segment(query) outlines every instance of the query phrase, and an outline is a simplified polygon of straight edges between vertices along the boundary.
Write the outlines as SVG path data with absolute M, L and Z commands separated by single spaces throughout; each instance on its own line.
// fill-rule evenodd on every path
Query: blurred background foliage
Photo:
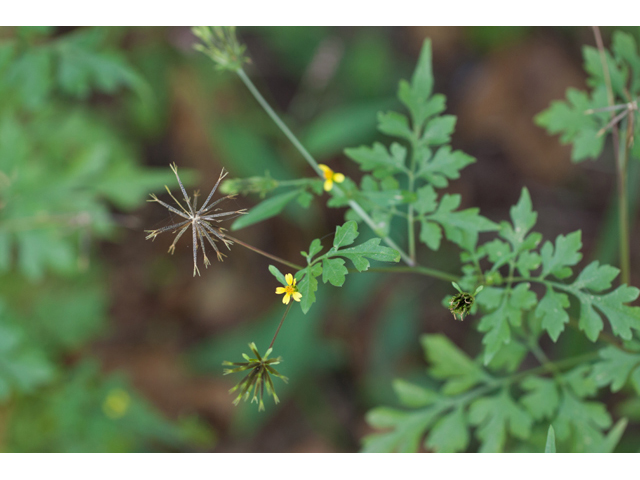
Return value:
M 467 320 L 455 323 L 440 302 L 451 286 L 428 278 L 374 273 L 355 275 L 340 289 L 321 287 L 320 303 L 306 316 L 294 308 L 279 338 L 276 353 L 285 359 L 279 370 L 291 380 L 277 389 L 282 402 L 260 413 L 250 403 L 234 407 L 227 392 L 235 379 L 222 378 L 222 360 L 236 361 L 250 340 L 265 346 L 283 312 L 266 260 L 236 245 L 227 260 L 191 278 L 189 239 L 178 244 L 175 256 L 167 256 L 168 238 L 145 243 L 143 230 L 167 225 L 164 210 L 144 205 L 148 194 L 176 184 L 167 165 L 175 161 L 188 188 L 209 189 L 224 166 L 233 178 L 269 174 L 281 180 L 309 176 L 311 171 L 234 76 L 218 73 L 207 58 L 191 49 L 195 40 L 188 28 L 122 28 L 24 27 L 0 29 L 0 451 L 358 451 L 361 438 L 372 430 L 364 420 L 365 411 L 379 404 L 398 404 L 391 386 L 395 377 L 423 383 L 425 364 L 418 339 L 422 333 L 443 333 L 471 357 L 480 351 L 480 337 Z M 237 30 L 252 60 L 246 71 L 318 160 L 358 180 L 358 168 L 346 161 L 342 149 L 374 142 L 377 111 L 399 107 L 395 95 L 398 79 L 410 77 L 425 36 L 433 40 L 435 91 L 448 95 L 448 112 L 459 116 L 452 146 L 478 158 L 447 191 L 462 194 L 464 208 L 476 206 L 492 221 L 504 220 L 525 185 L 540 213 L 537 228 L 547 238 L 581 228 L 587 265 L 593 259 L 616 264 L 615 180 L 610 147 L 597 162 L 570 163 L 570 150 L 533 123 L 533 117 L 572 87 L 585 89 L 580 46 L 594 44 L 590 28 L 452 27 L 369 28 L 249 27 Z M 294 201 L 277 217 L 238 231 L 238 238 L 294 262 L 311 239 L 333 233 L 344 213 L 313 203 L 308 212 Z M 459 271 L 458 249 L 445 245 L 435 255 L 426 253 L 421 263 L 450 272 Z M 612 394 L 602 399 L 614 415 L 640 420 L 639 406 Z M 558 343 L 543 345 L 548 351 L 572 354 L 584 348 L 584 336 L 568 330 Z M 618 450 L 639 451 L 640 431 L 631 423 Z M 630 196 L 637 195 L 640 171 L 631 163 Z M 261 200 L 256 196 L 233 200 L 241 208 L 249 208 Z M 632 242 L 632 273 L 640 268 L 637 242 Z M 637 272 L 630 283 L 640 284 Z M 604 29 L 606 44 L 612 31 Z

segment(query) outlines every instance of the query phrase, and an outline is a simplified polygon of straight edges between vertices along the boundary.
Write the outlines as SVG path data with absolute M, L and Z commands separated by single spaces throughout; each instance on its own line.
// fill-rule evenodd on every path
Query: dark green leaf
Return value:
M 286 205 L 295 199 L 299 195 L 301 191 L 296 189 L 291 191 L 276 195 L 262 202 L 251 209 L 247 214 L 240 217 L 231 225 L 231 230 L 238 230 L 275 216 L 282 212 Z
M 570 267 L 576 264 L 583 258 L 580 250 L 582 246 L 581 239 L 581 231 L 576 231 L 566 236 L 560 235 L 556 238 L 555 250 L 551 242 L 547 241 L 541 249 L 542 267 L 541 279 L 551 274 L 562 280 L 568 277 L 573 273 Z
M 565 309 L 570 306 L 569 300 L 566 294 L 556 292 L 549 286 L 545 295 L 536 308 L 536 316 L 542 318 L 542 327 L 547 331 L 554 342 L 556 342 L 561 332 L 564 330 L 565 324 L 569 322 L 569 317 Z
M 283 285 L 286 286 L 287 284 L 285 277 L 280 271 L 278 268 L 273 265 L 269 265 L 268 269 L 269 269 L 270 273 Z
M 358 230 L 357 223 L 354 221 L 347 221 L 344 225 L 336 227 L 336 232 L 334 238 L 333 244 L 334 248 L 338 248 L 349 245 L 353 244 L 355 240 L 359 235 Z
M 459 407 L 449 414 L 444 416 L 433 426 L 425 443 L 426 447 L 434 450 L 440 453 L 450 453 L 465 451 L 469 442 L 469 434 L 466 416 L 464 412 L 463 408 Z
M 477 435 L 482 441 L 480 453 L 492 452 L 502 452 L 506 441 L 507 429 L 517 438 L 525 439 L 529 437 L 533 421 L 532 417 L 512 400 L 507 389 L 503 389 L 501 393 L 495 396 L 480 398 L 471 405 L 469 413 L 469 421 L 478 427 Z
M 344 284 L 346 275 L 348 274 L 348 269 L 344 266 L 345 260 L 338 258 L 325 258 L 323 261 L 323 283 L 329 282 L 335 286 L 340 287 Z

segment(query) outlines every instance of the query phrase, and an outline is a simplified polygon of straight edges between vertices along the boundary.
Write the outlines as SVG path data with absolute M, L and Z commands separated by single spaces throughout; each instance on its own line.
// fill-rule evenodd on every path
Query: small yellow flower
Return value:
M 320 164 L 319 167 L 323 172 L 325 178 L 324 189 L 325 191 L 329 191 L 333 188 L 333 183 L 341 183 L 345 180 L 345 176 L 340 173 L 336 173 L 327 166 L 323 164 Z
M 125 391 L 121 389 L 115 389 L 110 391 L 102 405 L 103 411 L 107 416 L 113 419 L 117 419 L 123 417 L 127 412 L 131 402 L 129 394 Z
M 285 294 L 283 298 L 283 304 L 289 304 L 291 296 L 295 301 L 300 302 L 302 294 L 298 292 L 296 285 L 296 281 L 291 274 L 286 274 L 285 279 L 288 285 L 285 287 L 278 287 L 276 290 L 276 294 Z

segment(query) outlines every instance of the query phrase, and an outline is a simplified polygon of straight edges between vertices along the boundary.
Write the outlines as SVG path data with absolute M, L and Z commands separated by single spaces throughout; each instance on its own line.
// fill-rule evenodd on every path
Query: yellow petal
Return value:
M 329 191 L 331 190 L 333 185 L 333 181 L 331 179 L 327 179 L 324 184 L 324 189 L 325 191 Z
M 333 176 L 333 181 L 337 183 L 341 183 L 345 180 L 345 176 L 343 174 L 339 173 L 335 173 Z
M 300 302 L 301 298 L 302 298 L 302 294 L 298 292 L 296 292 L 292 294 L 293 299 L 298 302 Z
M 329 167 L 323 164 L 319 164 L 318 166 L 322 171 L 326 179 L 331 174 L 334 172 L 329 168 Z
M 290 301 L 290 295 L 288 292 L 283 298 L 283 303 L 288 305 Z
M 286 274 L 285 277 L 285 279 L 288 285 L 292 285 L 293 279 L 293 278 L 292 274 Z
M 292 286 L 294 286 L 295 288 L 296 282 L 297 281 L 294 277 L 293 281 Z
M 286 292 L 286 291 L 285 287 L 277 287 L 276 290 L 276 294 L 282 294 Z

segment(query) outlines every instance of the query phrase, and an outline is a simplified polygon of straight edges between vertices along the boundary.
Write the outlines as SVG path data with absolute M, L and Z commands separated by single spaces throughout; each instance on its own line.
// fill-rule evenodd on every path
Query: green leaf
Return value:
M 612 38 L 612 49 L 617 59 L 626 62 L 630 67 L 632 72 L 630 90 L 634 96 L 637 94 L 640 89 L 640 57 L 638 56 L 636 43 L 633 36 L 625 32 L 619 31 L 614 31 Z
M 511 227 L 506 221 L 501 231 L 500 235 L 511 243 L 516 251 L 519 251 L 527 234 L 535 224 L 537 219 L 537 212 L 533 211 L 531 198 L 527 188 L 523 187 L 520 197 L 516 205 L 512 206 L 510 210 L 510 215 L 513 227 Z
M 334 248 L 338 248 L 349 245 L 353 244 L 355 240 L 359 235 L 358 230 L 357 223 L 354 221 L 347 221 L 344 225 L 336 227 L 336 232 L 334 238 L 333 244 Z
M 383 144 L 376 142 L 372 148 L 365 146 L 345 149 L 345 154 L 356 162 L 360 164 L 360 168 L 365 171 L 373 171 L 375 176 L 379 178 L 399 172 L 405 171 L 406 149 L 398 144 L 393 143 L 390 153 Z
M 442 391 L 445 395 L 455 395 L 461 393 L 488 378 L 487 374 L 463 352 L 456 347 L 448 338 L 440 334 L 433 335 L 423 335 L 420 340 L 427 359 L 432 366 L 429 371 L 435 378 L 447 380 L 446 384 L 443 386 Z
M 433 250 L 436 251 L 438 250 L 441 242 L 442 236 L 442 231 L 439 225 L 433 222 L 422 220 L 421 223 L 420 240 Z
M 600 292 L 611 288 L 611 283 L 617 276 L 619 272 L 619 269 L 609 265 L 604 265 L 600 266 L 598 261 L 596 260 L 583 269 L 571 286 L 577 290 L 588 289 L 596 292 Z
M 269 265 L 268 270 L 269 268 L 269 271 L 282 285 L 287 286 L 287 281 L 286 283 L 285 277 L 280 271 L 278 268 L 273 265 Z
M 567 90 L 567 102 L 559 101 L 554 101 L 548 109 L 535 117 L 535 122 L 539 125 L 546 128 L 552 134 L 561 133 L 560 141 L 562 144 L 573 143 L 571 159 L 576 162 L 589 158 L 596 159 L 603 150 L 605 135 L 597 135 L 600 127 L 606 125 L 608 116 L 605 112 L 588 115 L 584 113 L 588 110 L 600 108 L 607 106 L 607 95 L 603 82 L 600 88 L 595 90 L 591 99 L 586 93 L 572 88 Z
M 533 421 L 532 417 L 512 400 L 507 389 L 503 389 L 501 393 L 495 396 L 480 398 L 471 405 L 469 412 L 469 419 L 470 423 L 478 426 L 477 435 L 482 441 L 480 453 L 492 452 L 502 452 L 506 441 L 507 431 L 509 431 L 518 438 L 525 439 L 529 437 Z
M 380 246 L 380 238 L 374 238 L 360 245 L 340 250 L 332 254 L 334 256 L 342 256 L 350 259 L 358 271 L 365 271 L 369 268 L 370 264 L 367 259 L 389 262 L 397 262 L 401 259 L 399 253 L 395 250 L 388 247 Z
M 410 111 L 414 127 L 421 128 L 425 120 L 430 116 L 444 109 L 444 100 L 441 96 L 434 96 L 429 102 L 428 100 L 431 95 L 433 87 L 432 59 L 431 52 L 431 44 L 428 38 L 423 44 L 418 62 L 410 83 L 401 80 L 399 87 L 398 96 L 400 100 Z M 434 102 L 435 98 L 438 97 L 438 100 Z
M 299 274 L 303 271 L 304 276 L 298 285 L 298 291 L 303 295 L 300 302 L 302 311 L 306 314 L 310 310 L 311 306 L 316 300 L 315 292 L 318 290 L 318 282 L 316 278 L 322 274 L 322 267 L 319 262 L 298 272 Z
M 535 294 L 529 290 L 529 283 L 520 283 L 515 288 L 508 292 L 503 288 L 487 287 L 477 296 L 478 303 L 490 310 L 495 309 L 494 311 L 482 317 L 478 326 L 478 330 L 486 333 L 482 341 L 485 346 L 484 364 L 488 365 L 499 350 L 511 341 L 511 331 L 509 325 L 521 326 L 523 310 L 527 310 L 533 307 L 537 300 Z
M 519 399 L 535 420 L 538 421 L 552 418 L 556 411 L 559 405 L 559 394 L 554 380 L 535 376 L 530 376 L 521 382 L 521 387 L 529 392 Z
M 619 442 L 628 424 L 628 418 L 621 418 L 612 428 L 606 437 L 598 448 L 593 450 L 597 452 L 608 453 L 612 453 Z
M 555 434 L 552 424 L 549 427 L 545 448 L 545 453 L 556 453 Z
M 298 189 L 296 189 L 291 191 L 276 195 L 262 202 L 251 209 L 247 214 L 240 217 L 231 225 L 231 230 L 238 230 L 275 216 L 282 212 L 286 205 L 295 199 L 302 191 Z
M 309 252 L 308 255 L 304 255 L 302 256 L 306 256 L 308 261 L 310 262 L 312 258 L 316 256 L 322 249 L 322 247 L 320 239 L 314 239 L 311 243 L 309 248 Z
M 344 284 L 346 276 L 348 272 L 347 268 L 344 266 L 345 262 L 343 259 L 337 258 L 324 258 L 323 263 L 322 278 L 324 283 L 330 282 L 334 286 L 340 287 Z
M 532 270 L 536 270 L 540 266 L 541 262 L 541 258 L 539 254 L 535 252 L 529 252 L 525 251 L 525 252 L 520 253 L 516 262 L 516 267 L 518 271 L 521 275 L 525 277 L 529 277 Z
M 581 231 L 578 230 L 567 235 L 568 236 L 560 235 L 556 238 L 555 250 L 551 242 L 547 241 L 541 249 L 542 267 L 541 279 L 551 274 L 562 280 L 572 275 L 572 271 L 569 267 L 578 263 L 582 257 L 580 250 L 582 246 L 581 239 Z
M 590 75 L 588 82 L 592 87 L 606 85 L 605 73 L 604 73 L 601 59 L 602 55 L 598 49 L 588 46 L 583 46 L 584 65 L 585 69 Z M 605 50 L 604 55 L 607 63 L 608 75 L 614 93 L 620 98 L 625 98 L 625 93 L 627 81 L 627 74 L 626 69 L 619 68 L 616 61 L 611 57 L 610 53 Z
M 635 301 L 640 293 L 637 288 L 623 285 L 615 290 L 605 295 L 599 297 L 595 297 L 593 303 L 603 312 L 610 322 L 614 334 L 626 340 L 632 339 L 632 329 L 636 330 L 640 330 L 640 307 L 632 307 L 624 304 Z
M 431 185 L 426 185 L 416 191 L 417 196 L 417 200 L 414 204 L 415 211 L 420 214 L 424 214 L 429 213 L 435 211 L 437 204 L 437 194 L 434 189 Z
M 601 430 L 609 427 L 612 423 L 611 418 L 604 405 L 598 402 L 591 402 L 580 400 L 563 388 L 562 397 L 558 414 L 553 423 L 556 435 L 559 440 L 567 440 L 573 431 L 574 447 L 574 451 L 591 451 L 598 448 L 601 444 L 603 437 Z
M 439 399 L 440 395 L 436 392 L 419 386 L 401 379 L 394 379 L 393 384 L 393 388 L 400 401 L 404 406 L 412 408 L 418 408 L 430 405 Z
M 400 137 L 410 141 L 413 137 L 413 133 L 409 125 L 409 122 L 406 116 L 396 112 L 385 112 L 387 113 L 380 112 L 378 115 L 378 129 L 382 132 L 388 135 Z
M 432 428 L 429 435 L 426 440 L 425 446 L 440 453 L 452 453 L 465 451 L 469 443 L 469 434 L 466 416 L 462 407 L 458 407 L 451 413 L 441 418 Z
M 538 305 L 535 311 L 536 316 L 542 319 L 542 327 L 547 331 L 554 342 L 556 342 L 561 332 L 564 330 L 565 324 L 569 322 L 569 316 L 565 310 L 570 304 L 568 296 L 563 293 L 557 293 L 549 286 L 545 295 Z
M 366 418 L 371 425 L 380 428 L 394 428 L 390 432 L 382 434 L 376 434 L 368 436 L 363 439 L 363 452 L 396 452 L 405 453 L 416 452 L 424 432 L 439 415 L 442 409 L 429 408 L 415 412 L 404 412 L 383 407 L 379 407 L 367 413 Z
M 591 375 L 592 371 L 591 366 L 586 364 L 582 364 L 574 368 L 568 372 L 565 372 L 563 376 L 565 384 L 569 386 L 575 395 L 580 398 L 592 396 L 596 394 L 598 387 Z
M 438 222 L 444 229 L 447 239 L 459 245 L 463 244 L 467 235 L 472 236 L 477 236 L 478 232 L 498 230 L 498 225 L 479 214 L 479 208 L 471 208 L 460 211 L 453 211 L 460 205 L 461 199 L 460 195 L 453 195 L 445 194 L 442 198 L 437 210 L 432 214 L 426 215 L 425 219 Z
M 417 178 L 423 178 L 435 186 L 442 188 L 448 186 L 448 181 L 460 178 L 460 170 L 473 163 L 475 163 L 475 159 L 461 151 L 452 151 L 450 146 L 444 146 L 439 148 L 435 155 L 430 160 L 427 156 L 421 162 L 416 175 Z
M 423 145 L 432 146 L 442 145 L 451 142 L 451 135 L 455 129 L 456 117 L 452 115 L 442 115 L 434 118 L 427 123 L 424 133 L 420 140 Z
M 620 391 L 630 378 L 635 391 L 640 395 L 640 363 L 640 353 L 631 353 L 623 351 L 613 346 L 608 346 L 600 350 L 599 353 L 601 360 L 593 366 L 593 370 L 592 377 L 599 387 L 610 385 L 611 391 L 614 392 Z

